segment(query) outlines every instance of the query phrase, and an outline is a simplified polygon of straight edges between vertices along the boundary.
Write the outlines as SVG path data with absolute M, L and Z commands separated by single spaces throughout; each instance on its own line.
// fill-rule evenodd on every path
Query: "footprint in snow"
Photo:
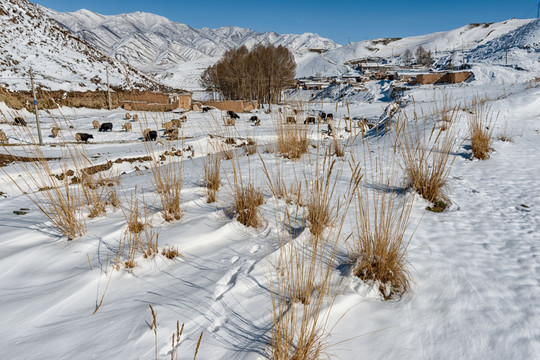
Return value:
M 213 296 L 214 300 L 220 300 L 226 292 L 230 290 L 234 285 L 236 281 L 240 267 L 235 268 L 230 270 L 216 283 L 218 284 L 213 292 Z

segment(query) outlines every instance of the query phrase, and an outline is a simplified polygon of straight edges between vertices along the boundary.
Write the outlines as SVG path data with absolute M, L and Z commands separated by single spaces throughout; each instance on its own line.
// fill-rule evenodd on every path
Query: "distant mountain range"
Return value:
M 153 14 L 141 12 L 109 16 L 101 15 L 85 9 L 69 13 L 62 13 L 46 10 L 49 15 L 76 35 L 110 56 L 130 64 L 146 72 L 155 74 L 157 78 L 169 86 L 189 88 L 199 87 L 198 80 L 200 75 L 205 68 L 219 60 L 226 51 L 244 45 L 251 48 L 258 44 L 269 44 L 286 46 L 298 59 L 308 53 L 311 49 L 320 49 L 329 50 L 341 46 L 332 41 L 311 33 L 281 35 L 274 32 L 259 33 L 251 29 L 232 27 L 194 29 L 184 24 L 174 22 L 164 17 Z
M 0 0 L 1 37 L 0 42 L 0 82 L 15 88 L 27 86 L 27 82 L 16 79 L 25 77 L 30 65 L 43 80 L 42 84 L 51 88 L 88 89 L 103 88 L 105 80 L 105 69 L 109 67 L 111 84 L 120 87 L 156 87 L 159 83 L 175 88 L 198 89 L 200 74 L 209 66 L 218 61 L 226 51 L 244 45 L 251 48 L 260 43 L 286 46 L 294 55 L 297 63 L 297 76 L 324 75 L 340 75 L 350 70 L 349 62 L 364 58 L 380 57 L 392 63 L 401 63 L 406 49 L 414 53 L 419 46 L 431 51 L 438 65 L 459 65 L 463 63 L 508 66 L 534 72 L 539 70 L 540 36 L 540 19 L 511 19 L 503 22 L 486 24 L 470 24 L 454 30 L 406 38 L 377 39 L 341 45 L 312 33 L 282 35 L 272 32 L 259 33 L 250 29 L 231 27 L 195 29 L 154 14 L 140 12 L 107 16 L 84 10 L 66 13 L 57 12 L 22 0 Z

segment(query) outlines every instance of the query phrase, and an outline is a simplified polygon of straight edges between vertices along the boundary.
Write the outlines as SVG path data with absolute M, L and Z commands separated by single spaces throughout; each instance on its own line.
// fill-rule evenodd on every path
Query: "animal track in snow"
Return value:
M 240 268 L 236 267 L 228 271 L 217 283 L 218 284 L 214 290 L 213 293 L 214 300 L 220 300 L 225 293 L 233 287 L 236 281 Z

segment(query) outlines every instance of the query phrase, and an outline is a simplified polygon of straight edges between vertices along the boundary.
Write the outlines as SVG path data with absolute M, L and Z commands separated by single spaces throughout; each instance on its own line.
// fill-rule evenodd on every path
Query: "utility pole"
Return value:
M 30 76 L 32 89 L 34 105 L 34 108 L 38 132 L 39 144 L 41 147 L 43 144 L 41 131 L 40 124 L 38 110 L 36 94 L 36 92 L 34 84 L 34 77 L 32 68 L 30 68 Z
M 107 90 L 108 106 L 109 111 L 110 110 L 112 109 L 111 98 L 109 82 L 109 78 L 108 67 L 106 69 Z

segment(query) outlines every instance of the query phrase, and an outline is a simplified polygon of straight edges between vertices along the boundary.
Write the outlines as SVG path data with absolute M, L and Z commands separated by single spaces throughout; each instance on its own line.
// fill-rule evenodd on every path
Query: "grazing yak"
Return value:
M 260 119 L 255 115 L 254 115 L 250 117 L 250 121 L 257 121 Z
M 126 130 L 126 132 L 130 131 L 131 133 L 132 129 L 132 124 L 129 122 L 125 122 L 122 127 L 122 129 Z
M 204 113 L 205 112 L 207 112 L 211 110 L 211 109 L 212 108 L 208 107 L 203 106 L 201 111 Z
M 333 120 L 333 115 L 332 113 L 328 113 L 326 116 L 326 120 L 329 121 L 329 120 Z
M 103 132 L 112 131 L 113 127 L 113 124 L 109 122 L 107 123 L 102 123 L 98 131 L 101 132 Z
M 93 120 L 92 124 L 94 129 L 98 129 L 100 128 L 100 124 L 98 120 Z
M 239 115 L 234 112 L 235 111 L 229 110 L 228 109 L 227 114 L 231 119 L 240 119 Z
M 296 123 L 296 119 L 295 118 L 291 116 L 287 116 L 286 119 L 286 123 L 290 124 L 294 124 Z
M 24 118 L 20 117 L 15 117 L 14 120 L 14 124 L 17 125 L 23 126 L 27 126 L 27 124 Z
M 128 111 L 128 113 L 126 113 L 125 118 L 126 120 L 130 120 L 131 119 L 131 115 Z
M 229 126 L 235 126 L 235 119 L 233 118 L 227 118 L 226 121 L 226 125 Z
M 132 120 L 134 121 L 138 121 L 139 119 L 139 118 L 138 114 L 134 114 Z
M 93 135 L 84 133 L 76 133 L 75 138 L 77 142 L 83 141 L 86 143 L 88 143 L 88 139 L 93 139 Z
M 182 122 L 187 122 L 188 118 L 187 119 L 187 115 L 183 115 L 183 117 L 182 115 L 180 119 L 181 121 Z
M 316 121 L 315 117 L 311 116 L 310 116 L 306 117 L 306 118 L 304 122 L 304 124 L 315 124 L 316 122 Z
M 261 122 L 261 121 L 259 118 L 256 122 L 255 120 L 254 126 L 260 126 Z
M 173 127 L 180 128 L 182 126 L 182 122 L 181 119 L 173 119 L 169 122 L 171 122 Z
M 156 141 L 157 139 L 157 131 L 148 129 L 145 129 L 143 132 L 143 140 L 146 141 Z

